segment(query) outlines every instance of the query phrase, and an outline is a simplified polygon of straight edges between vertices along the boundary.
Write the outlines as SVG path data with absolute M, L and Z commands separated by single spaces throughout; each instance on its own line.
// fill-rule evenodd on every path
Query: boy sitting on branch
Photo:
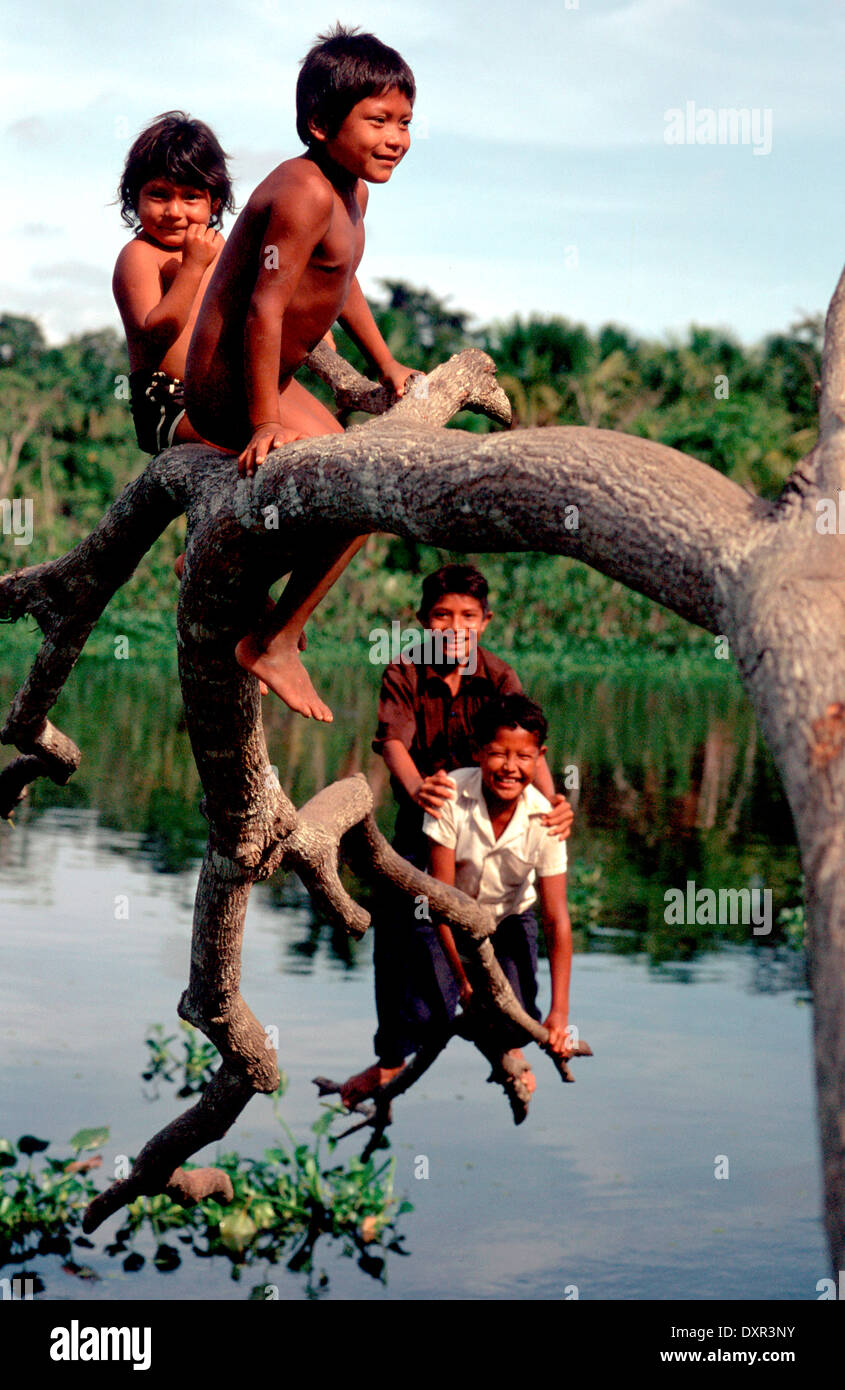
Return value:
M 394 360 L 373 319 L 355 275 L 363 252 L 367 183 L 385 184 L 408 149 L 415 87 L 412 73 L 399 54 L 370 35 L 337 28 L 308 52 L 297 85 L 297 129 L 307 153 L 280 164 L 255 190 L 231 232 L 202 305 L 187 358 L 186 399 L 190 419 L 206 440 L 222 448 L 239 452 L 239 473 L 250 478 L 273 449 L 303 438 L 342 432 L 337 419 L 293 377 L 295 372 L 337 320 L 373 362 L 382 381 L 401 397 L 411 370 Z M 318 696 L 298 655 L 305 621 L 364 542 L 361 536 L 335 544 L 295 568 L 282 597 L 259 628 L 236 645 L 236 658 L 300 714 L 329 722 L 332 712 Z

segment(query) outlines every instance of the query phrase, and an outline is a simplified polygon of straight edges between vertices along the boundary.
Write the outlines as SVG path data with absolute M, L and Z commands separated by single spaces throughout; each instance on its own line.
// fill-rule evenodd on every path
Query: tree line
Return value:
M 656 342 L 610 323 L 595 332 L 563 318 L 533 316 L 482 326 L 432 293 L 398 281 L 382 281 L 382 298 L 371 305 L 380 329 L 395 358 L 426 372 L 462 347 L 480 346 L 496 360 L 501 383 L 512 401 L 516 426 L 581 425 L 636 434 L 690 453 L 765 497 L 775 497 L 790 471 L 816 440 L 823 315 L 808 316 L 749 348 L 721 330 L 691 325 L 684 337 Z M 0 499 L 32 499 L 32 541 L 18 545 L 6 518 L 0 543 L 3 571 L 59 555 L 88 533 L 113 498 L 146 463 L 135 442 L 127 391 L 128 361 L 122 338 L 111 328 L 79 335 L 58 347 L 48 345 L 37 321 L 0 313 Z M 713 652 L 713 639 L 644 598 L 577 562 L 549 555 L 472 556 L 489 578 L 496 616 L 494 645 L 502 650 L 544 652 L 554 658 L 593 651 L 605 654 Z M 421 574 L 458 555 L 398 538 L 373 536 L 344 581 L 320 611 L 321 636 L 366 641 L 369 628 L 393 619 L 410 620 L 416 607 Z M 162 537 L 131 582 L 115 598 L 104 621 L 135 633 L 172 635 L 175 588 L 170 565 L 181 547 L 181 523 Z M 338 330 L 338 348 L 353 364 L 367 371 L 353 344 Z M 482 417 L 462 414 L 453 424 L 482 431 L 493 427 Z M 323 400 L 332 400 L 324 384 L 312 377 L 307 383 Z

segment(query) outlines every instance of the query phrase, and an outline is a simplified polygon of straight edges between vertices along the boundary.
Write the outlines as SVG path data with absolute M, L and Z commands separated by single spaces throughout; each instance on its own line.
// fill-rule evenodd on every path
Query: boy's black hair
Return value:
M 233 211 L 235 205 L 225 154 L 211 129 L 202 121 L 191 119 L 184 111 L 164 112 L 140 133 L 128 153 L 118 191 L 122 219 L 130 228 L 138 227 L 137 204 L 141 188 L 152 179 L 164 178 L 175 183 L 208 190 L 212 200 L 211 227 L 220 226 L 223 211 Z
M 422 622 L 426 622 L 435 603 L 446 594 L 452 593 L 462 595 L 466 594 L 476 598 L 481 605 L 485 617 L 489 615 L 488 586 L 486 579 L 474 566 L 454 563 L 445 565 L 424 579 L 420 607 L 417 615 Z
M 315 142 L 310 127 L 311 121 L 332 136 L 336 135 L 349 112 L 360 100 L 397 88 L 413 104 L 416 92 L 414 77 L 409 67 L 396 50 L 383 44 L 373 34 L 356 32 L 339 24 L 327 34 L 320 36 L 303 61 L 296 88 L 297 133 L 304 144 L 310 146 Z
M 513 693 L 485 702 L 472 722 L 472 735 L 475 743 L 480 749 L 493 741 L 498 730 L 502 728 L 513 729 L 519 727 L 534 735 L 539 749 L 544 746 L 548 731 L 548 723 L 542 709 L 537 703 L 521 693 Z

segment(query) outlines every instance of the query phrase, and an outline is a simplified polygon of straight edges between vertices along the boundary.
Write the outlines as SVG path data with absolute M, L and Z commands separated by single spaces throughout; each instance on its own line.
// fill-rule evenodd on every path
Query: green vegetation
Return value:
M 344 1255 L 357 1256 L 359 1267 L 373 1277 L 384 1279 L 386 1253 L 405 1253 L 395 1223 L 411 1206 L 393 1195 L 395 1159 L 383 1156 L 363 1162 L 354 1156 L 342 1164 L 329 1160 L 339 1139 L 330 1132 L 338 1118 L 348 1125 L 350 1115 L 339 1106 L 321 1105 L 322 1113 L 311 1127 L 313 1141 L 299 1144 L 281 1117 L 278 1104 L 287 1084 L 284 1077 L 273 1104 L 283 1137 L 258 1160 L 224 1152 L 214 1163 L 231 1177 L 234 1199 L 228 1206 L 209 1198 L 187 1209 L 163 1194 L 138 1198 L 126 1208 L 125 1221 L 104 1253 L 121 1258 L 123 1271 L 131 1274 L 145 1267 L 148 1258 L 134 1247 L 141 1235 L 154 1238 L 153 1266 L 163 1274 L 178 1268 L 182 1257 L 172 1238 L 202 1257 L 221 1256 L 230 1262 L 232 1279 L 240 1280 L 244 1268 L 285 1262 L 289 1270 L 313 1276 L 315 1245 L 322 1236 L 336 1239 Z M 110 1135 L 108 1127 L 82 1129 L 68 1142 L 73 1156 L 47 1157 L 50 1142 L 27 1134 L 14 1143 L 0 1138 L 0 1267 L 27 1262 L 35 1255 L 62 1255 L 64 1272 L 83 1278 L 100 1278 L 92 1266 L 76 1263 L 78 1249 L 95 1250 L 95 1243 L 78 1232 L 84 1210 L 99 1191 L 90 1175 L 103 1165 L 98 1151 Z M 178 1085 L 177 1095 L 184 1097 L 204 1089 L 219 1054 L 184 1022 L 182 1056 L 170 1048 L 178 1035 L 165 1036 L 162 1025 L 152 1025 L 145 1040 L 150 1059 L 141 1077 Z M 36 1291 L 44 1287 L 41 1275 L 28 1270 L 16 1278 L 33 1280 Z M 250 1297 L 267 1298 L 266 1283 L 254 1287 Z M 327 1276 L 319 1274 L 313 1293 L 327 1286 Z
M 175 1093 L 181 1098 L 201 1093 L 210 1079 L 220 1055 L 213 1044 L 202 1040 L 196 1029 L 184 1020 L 179 1020 L 179 1026 L 182 1032 L 183 1056 L 178 1056 L 169 1045 L 177 1040 L 177 1034 L 165 1035 L 164 1027 L 160 1024 L 151 1025 L 145 1040 L 150 1056 L 148 1065 L 142 1074 L 142 1080 L 174 1082 L 180 1069 L 183 1074 L 182 1083 Z
M 714 887 L 744 887 L 759 879 L 773 891 L 773 918 L 800 900 L 800 863 L 782 787 L 739 682 L 719 677 L 726 663 L 713 661 L 692 679 L 677 656 L 650 671 L 611 668 L 598 674 L 570 673 L 563 661 L 550 668 L 520 654 L 516 667 L 530 693 L 547 709 L 551 724 L 549 763 L 559 788 L 577 800 L 577 831 L 571 844 L 570 887 L 575 928 L 599 928 L 582 938 L 582 950 L 602 941 L 613 950 L 647 950 L 655 960 L 691 956 L 725 941 L 748 941 L 748 929 L 698 926 L 683 932 L 665 925 L 663 891 L 691 880 Z M 199 805 L 202 794 L 184 723 L 178 684 L 172 663 L 145 663 L 132 643 L 133 660 L 90 663 L 69 682 L 56 707 L 56 723 L 73 732 L 86 752 L 78 773 L 65 788 L 39 778 L 16 818 L 23 852 L 33 821 L 53 807 L 95 810 L 100 837 L 110 856 L 126 857 L 155 874 L 195 873 L 208 833 Z M 390 836 L 395 808 L 382 761 L 371 749 L 381 669 L 363 659 L 356 665 L 348 652 L 345 660 L 318 667 L 320 688 L 337 714 L 334 724 L 321 726 L 298 719 L 276 702 L 265 702 L 264 716 L 271 759 L 282 771 L 284 786 L 298 807 L 333 780 L 361 770 L 374 788 L 379 825 Z M 355 970 L 367 961 L 371 943 L 355 944 L 339 929 L 327 927 L 295 875 L 280 875 L 253 890 L 257 900 L 279 912 L 288 963 L 303 971 L 326 952 L 344 969 Z M 0 698 L 8 703 L 26 668 L 15 660 L 0 672 Z M 368 885 L 349 882 L 355 898 L 365 906 L 374 906 Z M 182 1045 L 163 1035 L 166 1052 L 182 1055 Z
M 693 326 L 684 341 L 650 342 L 612 324 L 595 333 L 561 318 L 519 320 L 473 329 L 469 315 L 401 282 L 384 282 L 385 299 L 373 309 L 392 352 L 402 361 L 426 371 L 465 346 L 481 346 L 493 355 L 521 426 L 582 425 L 623 430 L 689 452 L 766 497 L 774 497 L 815 436 L 822 322 L 811 317 L 749 349 L 719 331 Z M 5 569 L 55 556 L 82 539 L 117 493 L 146 464 L 135 443 L 125 385 L 128 364 L 122 342 L 111 330 L 82 335 L 57 348 L 48 347 L 36 322 L 0 314 L 0 499 L 31 498 L 35 506 L 32 544 L 16 545 L 11 535 L 0 536 L 0 566 Z M 490 579 L 498 650 L 544 654 L 556 663 L 630 658 L 633 651 L 659 658 L 712 654 L 712 638 L 622 586 L 576 562 L 542 555 L 473 555 Z M 365 643 L 370 628 L 395 618 L 411 622 L 423 573 L 458 555 L 399 538 L 372 536 L 340 586 L 324 601 L 319 620 L 320 642 Z M 182 524 L 177 523 L 156 543 L 132 580 L 114 599 L 101 624 L 100 647 L 112 632 L 129 634 L 146 647 L 170 647 L 174 631 L 176 586 L 170 565 L 181 548 Z M 490 422 L 468 413 L 454 424 L 483 432 Z M 367 365 L 340 331 L 339 349 L 364 370 Z M 312 387 L 326 400 L 327 388 L 310 379 Z
M 8 1140 L 0 1138 L 0 1264 L 19 1258 L 33 1247 L 44 1253 L 69 1251 L 68 1230 L 79 1223 L 82 1210 L 96 1194 L 88 1169 L 100 1166 L 101 1158 L 83 1160 L 78 1156 L 86 1149 L 99 1147 L 109 1135 L 108 1129 L 81 1130 L 68 1142 L 73 1155 L 62 1159 L 43 1157 L 38 1167 L 34 1161 L 36 1155 L 43 1155 L 50 1143 L 30 1135 L 21 1136 L 16 1147 Z
M 157 1241 L 153 1264 L 164 1273 L 181 1264 L 179 1249 L 161 1237 L 177 1233 L 180 1241 L 201 1256 L 221 1255 L 230 1259 L 232 1279 L 239 1280 L 245 1267 L 278 1264 L 283 1257 L 289 1270 L 311 1273 L 316 1242 L 326 1236 L 339 1239 L 344 1255 L 358 1254 L 359 1265 L 372 1276 L 382 1278 L 385 1270 L 384 1252 L 404 1253 L 395 1229 L 395 1220 L 411 1208 L 408 1202 L 397 1203 L 393 1195 L 394 1159 L 348 1159 L 345 1165 L 328 1161 L 337 1141 L 328 1130 L 341 1112 L 340 1107 L 324 1107 L 324 1114 L 311 1126 L 314 1142 L 298 1144 L 278 1114 L 279 1122 L 290 1148 L 281 1143 L 265 1150 L 261 1159 L 244 1158 L 235 1153 L 223 1153 L 214 1164 L 228 1174 L 234 1188 L 233 1201 L 225 1206 L 210 1198 L 187 1210 L 163 1194 L 138 1198 L 127 1207 L 126 1221 L 106 1253 L 125 1256 L 123 1269 L 141 1269 L 144 1257 L 130 1248 L 135 1234 L 148 1227 Z
M 791 948 L 797 951 L 804 950 L 806 945 L 806 912 L 804 898 L 804 881 L 802 876 L 800 887 L 801 899 L 785 907 L 778 914 L 777 923 L 787 942 Z

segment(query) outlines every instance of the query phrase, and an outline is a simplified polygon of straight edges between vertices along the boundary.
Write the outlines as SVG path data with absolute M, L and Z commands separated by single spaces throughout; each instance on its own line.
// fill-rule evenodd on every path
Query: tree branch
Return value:
M 822 538 L 807 523 L 820 488 L 831 498 L 842 485 L 845 402 L 845 288 L 840 280 L 829 314 L 823 373 L 821 444 L 799 467 L 787 501 L 771 507 L 695 459 L 643 439 L 588 428 L 549 428 L 483 436 L 439 428 L 457 408 L 481 409 L 502 422 L 509 417 L 488 358 L 471 351 L 442 365 L 395 403 L 322 350 L 314 356 L 348 406 L 382 410 L 382 417 L 341 434 L 296 442 L 271 455 L 253 479 L 238 479 L 233 458 L 200 446 L 181 446 L 158 457 L 120 496 L 91 536 L 66 557 L 0 579 L 0 618 L 33 613 L 46 637 L 27 681 L 16 696 L 1 737 L 64 781 L 79 761 L 76 746 L 46 719 L 104 605 L 171 519 L 184 511 L 189 535 L 179 610 L 179 657 L 187 721 L 211 830 L 197 893 L 190 980 L 179 1010 L 212 1037 L 225 1060 L 199 1104 L 148 1142 L 128 1178 L 97 1199 L 88 1214 L 88 1230 L 136 1193 L 180 1188 L 176 1169 L 201 1145 L 223 1134 L 255 1091 L 272 1089 L 279 1073 L 265 1034 L 240 995 L 240 952 L 250 885 L 287 862 L 301 875 L 323 910 L 359 934 L 367 922 L 338 877 L 339 855 L 364 876 L 387 879 L 419 895 L 470 944 L 470 977 L 493 1008 L 547 1046 L 545 1030 L 520 1009 L 492 954 L 491 921 L 478 905 L 415 870 L 390 849 L 376 831 L 365 792 L 355 779 L 319 796 L 298 815 L 269 766 L 256 681 L 234 662 L 233 643 L 256 623 L 270 583 L 327 540 L 381 530 L 456 550 L 544 551 L 579 559 L 709 630 L 726 635 L 782 775 L 798 830 L 808 886 L 808 935 L 816 1003 L 817 1071 L 825 1166 L 827 1222 L 835 1268 L 845 1259 L 845 823 L 845 740 L 837 737 L 837 710 L 845 705 L 845 569 L 840 538 Z M 516 1119 L 525 1105 L 519 1076 L 501 1067 Z M 0 786 L 6 795 L 36 768 L 20 762 Z M 390 1096 L 382 1094 L 375 1108 L 382 1119 Z

